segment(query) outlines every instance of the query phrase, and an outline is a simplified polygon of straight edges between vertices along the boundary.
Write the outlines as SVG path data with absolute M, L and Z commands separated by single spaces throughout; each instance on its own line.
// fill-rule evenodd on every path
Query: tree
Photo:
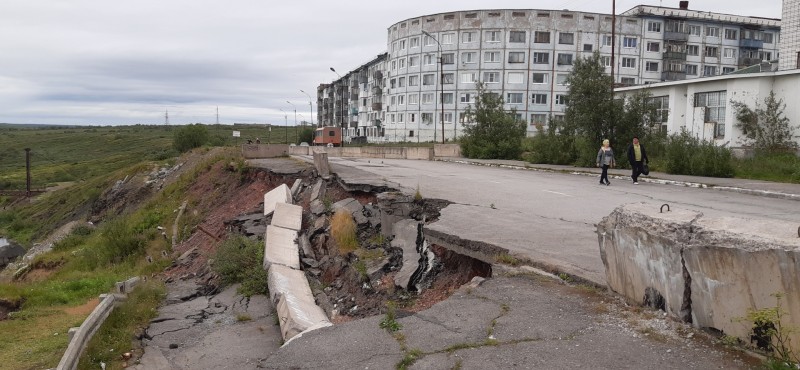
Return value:
M 310 127 L 304 127 L 299 131 L 298 143 L 302 143 L 303 142 L 311 144 L 313 140 L 314 133 L 314 129 Z
M 784 115 L 785 104 L 782 99 L 776 100 L 774 91 L 770 91 L 769 95 L 765 97 L 763 108 L 757 101 L 755 110 L 750 108 L 744 103 L 736 101 L 731 101 L 738 122 L 734 125 L 745 135 L 744 145 L 771 152 L 797 148 L 798 144 L 793 139 L 793 133 L 797 126 L 792 126 L 789 119 Z
M 173 145 L 175 149 L 182 153 L 201 146 L 205 144 L 209 141 L 209 133 L 207 129 L 204 125 L 197 123 L 199 124 L 191 124 L 181 127 L 175 131 L 173 138 Z
M 475 103 L 466 110 L 465 115 L 467 122 L 473 122 L 470 124 L 466 124 L 464 130 L 465 134 L 461 139 L 461 146 L 462 154 L 468 158 L 499 159 L 518 159 L 522 151 L 522 140 L 526 134 L 525 122 L 517 119 L 515 110 L 508 112 L 504 110 L 504 100 L 496 93 L 486 91 L 483 83 L 476 83 L 478 92 Z

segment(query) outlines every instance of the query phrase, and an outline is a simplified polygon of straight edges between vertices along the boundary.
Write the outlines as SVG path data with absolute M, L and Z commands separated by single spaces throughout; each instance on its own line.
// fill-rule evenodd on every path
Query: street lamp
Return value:
M 342 88 L 342 93 L 340 94 L 341 102 L 341 122 L 340 126 L 344 132 L 346 130 L 345 123 L 346 113 L 344 93 L 346 88 L 344 79 L 342 77 L 333 67 L 330 67 L 331 72 L 332 71 L 339 77 Z M 342 146 L 345 144 L 343 139 L 342 141 Z M 343 133 L 342 135 L 344 139 L 345 134 Z
M 440 116 L 442 135 L 442 144 L 446 143 L 445 142 L 444 113 L 444 106 L 443 95 L 444 91 L 443 68 L 443 58 L 441 49 L 441 45 L 439 41 L 426 31 L 423 30 L 422 33 L 428 37 L 436 41 L 438 49 L 439 57 L 439 67 L 441 92 L 439 99 L 441 103 L 441 112 Z M 435 135 L 435 128 L 434 133 Z
M 294 110 L 295 121 L 294 124 L 295 128 L 296 140 L 299 138 L 297 130 L 297 110 L 293 103 L 292 103 L 287 100 L 286 102 L 291 105 L 293 106 Z
M 282 109 L 279 110 L 284 113 L 285 117 L 285 124 L 284 128 L 285 134 L 285 141 L 287 145 L 288 143 L 288 116 L 286 112 Z
M 310 116 L 311 121 L 311 125 L 312 127 L 314 126 L 313 119 L 313 112 L 312 99 L 310 95 L 303 90 L 301 89 L 300 91 L 307 96 L 308 96 L 309 100 Z

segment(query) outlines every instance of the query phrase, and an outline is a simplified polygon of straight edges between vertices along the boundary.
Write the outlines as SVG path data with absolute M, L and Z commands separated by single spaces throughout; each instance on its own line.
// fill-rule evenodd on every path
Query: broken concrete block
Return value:
M 314 186 L 312 188 L 311 197 L 311 201 L 317 200 L 317 199 L 321 200 L 325 195 L 326 190 L 325 181 L 321 179 L 318 179 Z
M 394 277 L 394 284 L 410 291 L 420 291 L 422 287 L 420 284 L 432 269 L 435 256 L 429 248 L 427 243 L 422 235 L 422 230 L 421 223 L 412 219 L 406 219 L 397 222 L 394 226 L 394 233 L 395 237 L 390 244 L 394 247 L 402 249 L 403 253 L 403 260 L 401 269 Z
M 296 197 L 300 190 L 301 189 L 302 181 L 301 179 L 296 179 L 292 186 L 290 190 L 293 197 Z
M 363 225 L 369 222 L 369 219 L 364 215 L 363 211 L 363 207 L 360 202 L 359 202 L 353 198 L 347 198 L 333 204 L 332 208 L 334 212 L 340 209 L 345 209 L 351 213 L 355 221 L 359 225 Z
M 303 256 L 312 258 L 316 258 L 310 243 L 307 233 L 303 233 L 298 237 L 298 241 L 300 250 L 303 254 Z
M 314 165 L 320 177 L 324 179 L 328 179 L 332 173 L 328 159 L 328 154 L 324 152 L 314 152 L 313 155 Z
M 276 310 L 284 339 L 287 340 L 307 330 L 332 325 L 323 310 L 316 305 L 313 295 L 303 272 L 298 270 L 294 270 L 280 265 L 273 265 L 268 274 L 268 285 L 270 297 L 276 306 Z
M 274 212 L 276 203 L 292 203 L 292 196 L 289 187 L 282 183 L 281 185 L 273 189 L 264 195 L 264 216 L 269 215 Z
M 285 203 L 276 203 L 275 210 L 272 218 L 271 225 L 293 230 L 296 231 L 300 231 L 302 224 L 302 212 L 303 210 L 301 206 Z
M 265 243 L 264 266 L 267 269 L 276 264 L 285 266 L 295 269 L 299 269 L 299 247 L 297 243 L 297 233 L 296 231 L 275 226 L 269 224 L 265 237 Z

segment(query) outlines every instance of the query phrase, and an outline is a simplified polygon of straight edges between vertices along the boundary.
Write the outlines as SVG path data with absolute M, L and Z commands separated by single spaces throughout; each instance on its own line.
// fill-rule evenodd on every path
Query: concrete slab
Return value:
M 296 231 L 275 226 L 269 224 L 265 237 L 265 243 L 264 266 L 266 270 L 275 264 L 286 266 L 295 269 L 300 269 L 299 260 L 299 246 L 297 242 L 298 233 Z
M 302 179 L 296 179 L 291 188 L 291 193 L 293 197 L 296 197 L 302 187 Z
M 328 179 L 332 173 L 330 165 L 328 159 L 328 154 L 324 152 L 313 152 L 313 159 L 314 165 L 320 177 L 324 179 Z
M 292 203 L 292 198 L 291 193 L 289 187 L 284 184 L 282 184 L 277 187 L 266 193 L 264 197 L 264 215 L 266 216 L 271 214 L 274 212 L 276 203 Z
M 417 240 L 419 236 L 419 226 L 420 222 L 412 219 L 405 219 L 395 223 L 393 229 L 394 238 L 391 242 L 392 247 L 398 248 L 402 249 L 403 262 L 400 271 L 395 275 L 394 280 L 395 285 L 407 289 L 411 281 L 412 276 L 419 266 L 420 255 L 418 251 Z
M 368 223 L 369 219 L 363 213 L 364 206 L 354 198 L 347 198 L 334 203 L 332 206 L 333 211 L 335 212 L 340 209 L 344 209 L 350 212 L 353 217 L 355 221 L 358 225 L 362 225 Z
M 319 178 L 312 188 L 312 191 L 310 196 L 311 201 L 315 200 L 320 199 L 325 196 L 326 189 L 325 182 L 324 180 L 320 179 Z
M 331 325 L 324 311 L 316 305 L 313 295 L 303 272 L 280 265 L 273 265 L 268 271 L 268 285 L 270 293 L 270 297 L 275 304 L 283 338 L 288 341 L 299 334 L 319 328 Z
M 303 210 L 301 206 L 285 203 L 276 203 L 275 209 L 271 223 L 271 225 L 296 231 L 300 231 L 302 224 L 302 216 Z

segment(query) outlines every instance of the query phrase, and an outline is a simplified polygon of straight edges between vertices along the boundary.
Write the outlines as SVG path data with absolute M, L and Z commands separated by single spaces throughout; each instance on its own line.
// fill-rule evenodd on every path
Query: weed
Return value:
M 403 359 L 396 365 L 396 369 L 400 370 L 404 370 L 415 363 L 422 355 L 422 352 L 418 349 L 413 349 L 408 351 L 407 351 Z
M 784 319 L 787 314 L 782 307 L 782 303 L 783 293 L 775 293 L 771 295 L 776 298 L 776 306 L 755 310 L 749 309 L 746 317 L 735 320 L 742 321 L 746 321 L 752 323 L 752 327 L 750 341 L 755 343 L 756 347 L 767 352 L 768 356 L 768 362 L 781 366 L 789 364 L 793 366 L 800 364 L 800 356 L 792 350 L 790 337 L 797 329 L 786 325 Z
M 397 332 L 402 329 L 402 325 L 396 321 L 396 306 L 394 302 L 390 301 L 386 303 L 387 311 L 385 317 L 380 321 L 379 326 L 382 329 L 384 329 L 391 333 Z
M 243 313 L 239 313 L 241 314 L 237 314 L 236 317 L 237 322 L 242 322 L 251 321 L 252 319 L 252 318 L 249 314 Z
M 342 254 L 346 254 L 355 251 L 359 246 L 356 233 L 356 225 L 349 211 L 342 209 L 336 211 L 331 220 L 331 233 L 338 246 L 339 252 Z
M 374 249 L 370 249 L 358 248 L 354 253 L 358 257 L 363 260 L 370 261 L 376 260 L 382 258 L 385 254 L 382 248 L 378 248 Z
M 372 245 L 381 246 L 386 242 L 386 239 L 382 233 L 378 233 L 369 239 L 369 243 Z
M 483 345 L 488 346 L 495 346 L 499 345 L 499 341 L 496 339 L 492 338 L 488 338 L 484 341 Z
M 219 274 L 222 279 L 223 284 L 227 284 L 242 283 L 238 291 L 242 295 L 249 296 L 260 294 L 266 294 L 268 290 L 267 285 L 267 272 L 263 267 L 263 256 L 264 250 L 260 243 L 249 239 L 240 235 L 236 235 L 228 238 L 221 244 L 216 253 L 212 267 Z
M 507 253 L 501 253 L 495 256 L 495 258 L 498 263 L 501 263 L 513 266 L 516 266 L 520 264 L 520 261 L 515 257 Z
M 452 370 L 461 370 L 463 365 L 462 362 L 464 361 L 461 359 L 457 359 L 454 365 L 451 369 Z
M 495 204 L 493 203 L 491 203 L 490 206 L 491 209 L 496 209 Z
M 419 184 L 418 184 L 416 188 L 416 191 L 414 196 L 414 200 L 417 202 L 421 202 L 423 198 L 422 193 L 421 195 Z
M 481 346 L 480 344 L 470 343 L 457 343 L 446 348 L 444 351 L 450 353 L 454 352 L 458 350 L 476 348 Z
M 326 213 L 330 213 L 332 210 L 333 200 L 327 195 L 322 198 L 322 202 Z
M 567 283 L 573 282 L 571 281 L 573 280 L 572 278 L 569 274 L 565 273 L 561 272 L 563 273 L 559 273 L 558 276 L 561 280 Z
M 734 347 L 739 345 L 740 341 L 738 337 L 727 335 L 722 335 L 719 339 L 720 343 L 726 346 L 730 346 Z
M 362 282 L 370 281 L 367 271 L 366 265 L 363 260 L 359 260 L 352 264 L 353 268 L 357 271 Z

